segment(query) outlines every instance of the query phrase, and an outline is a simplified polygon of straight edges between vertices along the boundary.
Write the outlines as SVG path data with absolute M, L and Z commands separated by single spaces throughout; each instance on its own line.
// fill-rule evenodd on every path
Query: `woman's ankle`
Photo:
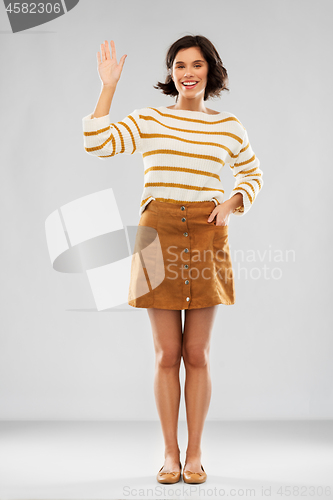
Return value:
M 180 449 L 178 448 L 165 448 L 165 452 L 164 454 L 165 458 L 169 458 L 178 459 L 179 461 L 180 455 Z
M 186 460 L 187 462 L 191 460 L 201 459 L 201 457 L 202 453 L 200 448 L 190 448 L 186 450 Z

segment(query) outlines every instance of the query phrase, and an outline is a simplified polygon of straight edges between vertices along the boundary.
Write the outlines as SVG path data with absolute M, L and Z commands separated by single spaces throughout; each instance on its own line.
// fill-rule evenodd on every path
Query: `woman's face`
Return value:
M 198 47 L 191 47 L 189 48 L 179 50 L 173 62 L 172 71 L 171 75 L 176 88 L 179 93 L 179 97 L 184 97 L 188 99 L 204 97 L 205 90 L 207 83 L 207 78 L 209 67 L 207 62 Z M 193 84 L 187 86 L 183 83 L 191 82 Z

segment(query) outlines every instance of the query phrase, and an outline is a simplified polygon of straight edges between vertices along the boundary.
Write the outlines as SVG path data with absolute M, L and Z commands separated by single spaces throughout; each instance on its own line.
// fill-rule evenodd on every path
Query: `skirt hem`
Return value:
M 129 302 L 128 301 L 128 305 L 135 308 L 141 308 L 145 309 L 154 308 L 158 309 L 175 310 L 187 310 L 203 308 L 210 307 L 217 305 L 235 305 L 235 302 L 219 302 L 211 304 L 196 306 L 198 307 L 191 307 L 180 309 L 181 308 L 169 307 L 164 307 L 148 306 L 144 306 L 134 305 Z

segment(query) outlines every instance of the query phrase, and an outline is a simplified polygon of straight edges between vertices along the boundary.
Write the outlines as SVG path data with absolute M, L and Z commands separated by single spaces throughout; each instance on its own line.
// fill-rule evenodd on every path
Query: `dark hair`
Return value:
M 174 60 L 179 50 L 180 50 L 192 47 L 199 47 L 208 64 L 209 68 L 207 78 L 207 84 L 205 89 L 204 100 L 206 100 L 212 97 L 219 97 L 223 90 L 230 90 L 227 86 L 228 82 L 228 74 L 217 51 L 212 43 L 206 37 L 198 35 L 197 36 L 187 35 L 174 42 L 169 48 L 165 60 L 168 73 L 165 82 L 166 83 L 158 82 L 154 88 L 161 89 L 164 94 L 172 96 L 177 96 L 178 100 L 178 91 L 175 86 L 171 76 L 172 68 Z

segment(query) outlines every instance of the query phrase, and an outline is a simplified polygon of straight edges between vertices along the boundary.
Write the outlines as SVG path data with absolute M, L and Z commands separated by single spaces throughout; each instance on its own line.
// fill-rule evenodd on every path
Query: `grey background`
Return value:
M 252 146 L 261 163 L 265 184 L 249 213 L 242 217 L 230 216 L 229 242 L 236 275 L 236 305 L 219 307 L 212 338 L 211 361 L 213 392 L 207 420 L 242 419 L 331 419 L 333 415 L 332 371 L 331 240 L 331 166 L 332 109 L 331 20 L 333 9 L 330 1 L 235 1 L 181 2 L 82 0 L 73 10 L 52 22 L 23 33 L 12 34 L 4 10 L 0 20 L 2 176 L 1 189 L 1 278 L 0 420 L 158 420 L 153 392 L 154 354 L 148 311 L 125 306 L 97 314 L 86 276 L 56 273 L 51 267 L 46 244 L 44 224 L 49 214 L 67 202 L 112 186 L 125 225 L 137 224 L 144 177 L 141 155 L 122 155 L 104 162 L 88 155 L 83 148 L 82 117 L 94 111 L 100 91 L 96 54 L 102 41 L 115 39 L 118 61 L 124 53 L 128 54 L 110 111 L 111 121 L 119 121 L 136 108 L 174 104 L 152 86 L 165 77 L 164 58 L 169 45 L 184 34 L 205 35 L 215 44 L 229 73 L 231 91 L 218 100 L 205 102 L 208 108 L 235 113 L 247 129 Z M 252 278 L 237 273 L 236 249 L 255 253 L 255 261 L 239 260 Z M 224 167 L 222 179 L 227 196 L 235 185 L 229 166 Z M 281 253 L 282 262 L 274 261 L 275 252 Z M 179 418 L 185 418 L 183 399 Z M 294 252 L 295 258 L 287 257 L 287 251 Z

